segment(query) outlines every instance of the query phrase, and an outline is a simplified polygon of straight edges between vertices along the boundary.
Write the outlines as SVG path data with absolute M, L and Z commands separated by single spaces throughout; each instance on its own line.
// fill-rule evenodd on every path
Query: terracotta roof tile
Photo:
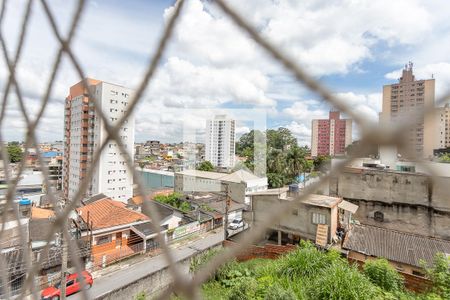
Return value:
M 78 212 L 84 221 L 87 222 L 88 211 L 89 213 L 89 223 L 93 222 L 92 223 L 93 230 L 128 224 L 140 221 L 149 220 L 149 218 L 143 214 L 126 208 L 124 203 L 107 198 L 105 198 L 77 209 Z

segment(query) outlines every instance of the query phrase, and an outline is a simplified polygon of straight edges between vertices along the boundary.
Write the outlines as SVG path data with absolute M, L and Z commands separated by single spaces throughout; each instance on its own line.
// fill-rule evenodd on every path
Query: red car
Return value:
M 90 288 L 93 283 L 93 279 L 90 273 L 86 271 L 82 271 L 81 274 L 73 273 L 75 274 L 70 274 L 66 276 L 66 295 L 70 295 L 77 292 L 81 290 L 83 285 L 82 281 L 85 280 L 85 288 Z M 60 288 L 60 283 L 58 283 L 54 286 L 48 287 L 41 292 L 41 300 L 50 300 L 59 299 L 61 291 Z

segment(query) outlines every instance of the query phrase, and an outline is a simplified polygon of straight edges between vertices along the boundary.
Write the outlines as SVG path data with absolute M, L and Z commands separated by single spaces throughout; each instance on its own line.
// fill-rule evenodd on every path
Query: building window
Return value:
M 105 244 L 111 242 L 111 236 L 109 235 L 105 235 L 107 236 L 102 236 L 97 238 L 97 245 L 100 245 Z
M 326 216 L 323 214 L 317 213 L 313 213 L 312 216 L 312 223 L 315 224 L 326 224 Z
M 374 217 L 375 221 L 379 222 L 383 222 L 384 220 L 384 214 L 382 212 L 378 211 L 377 210 L 374 214 Z

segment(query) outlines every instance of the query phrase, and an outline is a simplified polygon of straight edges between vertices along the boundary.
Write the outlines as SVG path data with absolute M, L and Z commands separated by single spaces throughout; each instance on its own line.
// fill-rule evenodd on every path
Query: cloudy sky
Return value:
M 382 85 L 396 82 L 403 65 L 409 61 L 414 61 L 416 77 L 426 79 L 435 76 L 438 96 L 450 86 L 450 13 L 447 0 L 335 0 L 254 0 L 250 1 L 230 0 L 229 4 L 237 10 L 267 38 L 280 47 L 308 71 L 346 101 L 358 112 L 375 121 L 380 110 Z M 136 112 L 136 141 L 158 139 L 169 142 L 183 140 L 183 128 L 196 132 L 201 138 L 206 119 L 218 113 L 226 113 L 238 119 L 237 133 L 241 134 L 256 126 L 278 127 L 283 126 L 292 130 L 302 145 L 310 143 L 311 119 L 326 117 L 330 107 L 317 96 L 298 84 L 286 70 L 281 67 L 223 15 L 211 1 L 188 0 L 169 47 L 159 68 Z M 97 0 L 89 1 L 76 33 L 72 48 L 88 76 L 94 78 L 134 88 L 138 85 L 164 26 L 173 11 L 172 1 L 143 1 Z M 39 2 L 34 1 L 30 25 L 22 56 L 17 68 L 17 77 L 25 98 L 28 115 L 34 119 L 58 49 L 58 45 Z M 61 140 L 63 136 L 63 105 L 70 85 L 80 81 L 69 60 L 64 59 L 56 80 L 50 103 L 39 128 L 39 141 Z M 1 29 L 11 57 L 17 44 L 20 25 L 25 5 L 20 1 L 10 1 Z M 24 140 L 25 126 L 14 95 L 8 97 L 7 116 L 4 122 L 3 133 L 5 140 Z M 51 0 L 51 7 L 61 31 L 66 33 L 76 3 L 64 0 Z M 3 54 L 0 63 L 0 95 L 2 99 L 7 76 Z

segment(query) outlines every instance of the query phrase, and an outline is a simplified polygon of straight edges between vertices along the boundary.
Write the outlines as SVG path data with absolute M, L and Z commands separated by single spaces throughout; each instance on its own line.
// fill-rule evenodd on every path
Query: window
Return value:
M 374 217 L 375 221 L 379 222 L 383 222 L 384 220 L 384 214 L 382 212 L 378 211 L 377 210 L 374 214 Z
M 106 235 L 104 236 L 98 237 L 97 240 L 97 245 L 105 244 L 110 242 L 111 241 L 111 237 L 110 235 Z
M 326 224 L 326 216 L 322 214 L 318 213 L 313 213 L 312 216 L 312 223 L 315 224 Z

